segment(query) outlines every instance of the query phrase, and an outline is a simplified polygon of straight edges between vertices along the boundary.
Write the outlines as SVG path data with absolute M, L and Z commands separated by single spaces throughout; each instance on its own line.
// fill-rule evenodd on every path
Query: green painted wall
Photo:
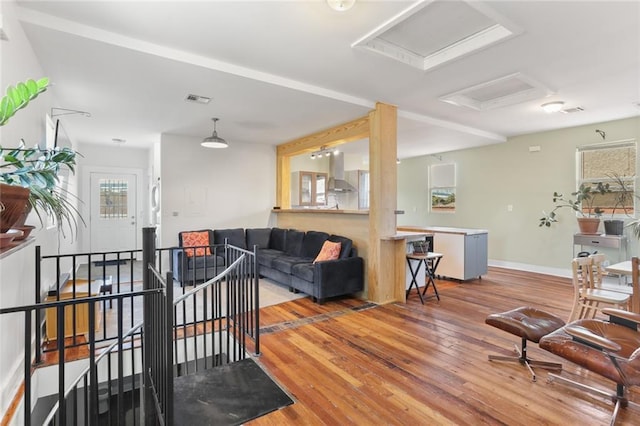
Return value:
M 552 195 L 554 191 L 569 193 L 575 190 L 576 174 L 576 146 L 603 142 L 594 129 L 605 130 L 607 142 L 632 138 L 640 142 L 640 117 L 627 119 L 513 137 L 504 143 L 483 147 L 403 160 L 398 167 L 398 209 L 406 211 L 398 217 L 398 225 L 451 226 L 488 229 L 489 233 L 489 257 L 491 263 L 553 273 L 568 270 L 573 253 L 572 237 L 578 228 L 571 211 L 561 212 L 560 221 L 550 229 L 537 227 L 543 211 L 553 208 Z M 455 213 L 430 213 L 428 207 L 428 166 L 437 163 L 456 163 L 457 196 Z M 638 254 L 638 242 L 631 238 L 629 254 Z M 540 152 L 529 152 L 529 146 L 540 146 Z M 617 252 L 610 255 L 612 261 L 617 261 Z

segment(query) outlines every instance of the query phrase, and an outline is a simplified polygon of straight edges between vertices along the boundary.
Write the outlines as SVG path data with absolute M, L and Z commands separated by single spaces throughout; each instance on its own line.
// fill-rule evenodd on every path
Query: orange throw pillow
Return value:
M 194 249 L 186 249 L 185 252 L 188 257 L 196 256 L 211 255 L 211 251 L 209 247 L 200 247 L 201 246 L 209 246 L 209 231 L 201 231 L 199 232 L 188 232 L 182 233 L 182 244 L 183 248 L 194 247 L 199 247 Z
M 323 245 L 321 250 L 315 259 L 313 263 L 323 261 L 334 260 L 338 259 L 340 254 L 341 248 L 341 243 L 337 242 L 325 241 Z

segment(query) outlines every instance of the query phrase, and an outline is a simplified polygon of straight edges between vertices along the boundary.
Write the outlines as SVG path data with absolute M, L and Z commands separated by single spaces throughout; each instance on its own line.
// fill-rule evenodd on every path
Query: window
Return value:
M 636 140 L 625 140 L 616 142 L 589 145 L 578 147 L 577 154 L 578 186 L 582 184 L 594 186 L 600 182 L 608 184 L 611 192 L 594 198 L 593 208 L 599 208 L 606 215 L 627 216 L 634 216 L 636 165 Z
M 127 206 L 128 182 L 125 180 L 100 179 L 100 219 L 119 219 L 128 217 Z
M 431 211 L 436 212 L 455 212 L 455 205 L 456 197 L 455 164 L 430 165 L 430 185 Z

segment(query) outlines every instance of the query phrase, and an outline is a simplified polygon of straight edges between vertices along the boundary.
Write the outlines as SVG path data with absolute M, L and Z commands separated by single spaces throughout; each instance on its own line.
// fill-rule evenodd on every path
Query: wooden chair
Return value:
M 602 263 L 603 259 L 597 256 L 575 258 L 572 262 L 573 281 L 574 293 L 574 304 L 568 322 L 574 321 L 578 319 L 589 318 L 594 318 L 598 311 L 601 310 L 601 305 L 606 305 L 603 307 L 613 307 L 621 309 L 629 309 L 630 299 L 630 295 L 603 289 L 595 286 L 602 283 Z M 594 265 L 594 258 L 596 261 Z
M 631 304 L 630 311 L 640 314 L 640 259 L 637 257 L 632 257 L 631 261 L 632 267 L 632 289 Z

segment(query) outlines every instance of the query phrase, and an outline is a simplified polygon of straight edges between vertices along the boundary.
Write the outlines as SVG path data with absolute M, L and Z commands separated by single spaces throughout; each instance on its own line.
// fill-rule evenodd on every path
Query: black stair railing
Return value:
M 256 250 L 250 251 L 224 244 L 225 271 L 189 291 L 174 283 L 170 270 L 163 278 L 161 264 L 162 253 L 176 249 L 155 249 L 155 228 L 144 228 L 143 235 L 142 268 L 142 288 L 120 286 L 119 291 L 94 295 L 89 291 L 85 297 L 54 298 L 33 305 L 0 309 L 0 315 L 21 315 L 24 319 L 24 374 L 23 415 L 25 424 L 100 424 L 106 417 L 109 424 L 172 424 L 173 376 L 245 359 L 247 352 L 260 353 L 259 328 L 259 301 Z M 55 326 L 57 338 L 51 350 L 57 352 L 58 393 L 44 415 L 34 418 L 31 409 L 33 405 L 31 375 L 42 359 L 39 348 L 32 345 L 33 338 L 40 334 L 46 311 L 55 311 Z M 70 361 L 64 351 L 80 338 L 86 339 L 87 357 L 79 375 L 72 380 L 64 378 Z M 36 268 L 39 282 L 43 261 L 53 262 L 57 272 L 68 270 L 64 259 L 68 259 L 74 272 L 79 256 L 97 256 L 93 254 L 41 256 L 39 246 L 36 250 Z M 113 337 L 107 343 L 104 330 L 98 325 L 108 304 L 111 316 L 116 315 Z M 81 333 L 74 329 L 81 307 L 88 318 L 88 329 Z M 134 306 L 143 306 L 143 318 L 134 324 L 130 323 Z M 133 420 L 123 414 L 137 403 L 139 408 Z M 133 251 L 121 256 L 132 262 L 140 254 Z M 65 284 L 61 278 L 56 284 L 58 291 Z M 73 331 L 66 330 L 69 322 L 74 324 Z M 79 296 L 82 291 L 72 290 L 72 296 Z M 99 253 L 99 257 L 105 260 L 107 253 Z M 69 279 L 76 285 L 73 271 Z M 174 297 L 174 288 L 182 293 Z

